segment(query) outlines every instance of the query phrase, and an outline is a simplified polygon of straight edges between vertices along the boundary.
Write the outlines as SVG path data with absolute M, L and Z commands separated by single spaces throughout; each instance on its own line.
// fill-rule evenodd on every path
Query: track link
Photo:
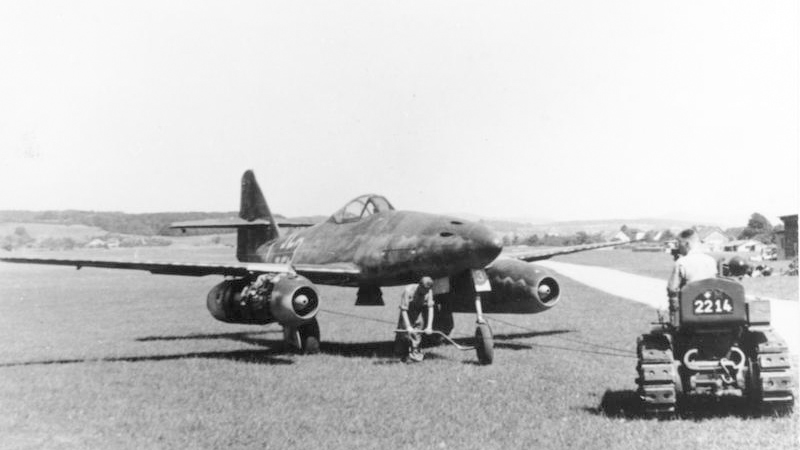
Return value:
M 662 416 L 674 413 L 677 401 L 679 386 L 674 382 L 677 378 L 671 346 L 666 336 L 655 334 L 644 334 L 637 341 L 637 353 L 638 361 L 637 368 L 638 376 L 636 380 L 638 387 L 637 393 L 642 400 L 645 414 L 651 416 Z
M 776 411 L 781 412 L 791 410 L 794 404 L 794 398 L 793 389 L 796 385 L 795 375 L 792 370 L 788 348 L 784 340 L 770 329 L 763 331 L 752 331 L 753 345 L 753 357 L 750 362 L 751 368 L 749 392 L 751 400 L 755 406 L 765 411 Z

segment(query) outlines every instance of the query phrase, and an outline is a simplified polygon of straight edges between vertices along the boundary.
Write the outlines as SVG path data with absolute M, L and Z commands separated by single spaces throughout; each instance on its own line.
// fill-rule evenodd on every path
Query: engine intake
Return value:
M 499 259 L 486 269 L 492 288 L 492 295 L 484 305 L 485 312 L 506 313 L 536 313 L 544 311 L 554 306 L 560 298 L 560 287 L 556 280 L 545 270 L 529 263 L 513 259 Z
M 296 326 L 309 321 L 316 315 L 319 305 L 319 296 L 314 286 L 307 278 L 294 274 L 280 274 L 276 275 L 264 274 L 255 279 L 234 279 L 226 280 L 212 288 L 207 297 L 207 308 L 215 319 L 229 323 L 254 324 L 265 324 L 277 322 L 285 326 Z

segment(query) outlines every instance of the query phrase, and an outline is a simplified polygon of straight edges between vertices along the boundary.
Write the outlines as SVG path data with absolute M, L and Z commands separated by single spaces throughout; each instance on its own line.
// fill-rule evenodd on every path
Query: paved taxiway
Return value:
M 552 261 L 541 261 L 537 264 L 552 270 L 589 286 L 616 296 L 643 303 L 662 310 L 667 308 L 666 287 L 666 280 L 632 274 L 616 270 L 601 267 L 572 264 Z M 800 330 L 797 324 L 800 319 L 800 302 L 791 300 L 769 299 L 771 304 L 772 326 L 786 341 L 792 354 L 796 355 L 800 354 Z M 657 319 L 654 313 L 653 320 Z

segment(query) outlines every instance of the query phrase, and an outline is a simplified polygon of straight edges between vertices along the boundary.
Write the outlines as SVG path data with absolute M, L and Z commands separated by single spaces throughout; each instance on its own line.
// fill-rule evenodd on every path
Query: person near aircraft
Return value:
M 679 309 L 678 299 L 680 291 L 687 283 L 699 280 L 716 277 L 718 272 L 717 262 L 704 251 L 699 236 L 694 229 L 686 229 L 680 233 L 678 237 L 677 258 L 667 284 L 667 288 L 670 316 L 674 316 Z
M 401 347 L 397 349 L 405 361 L 421 362 L 424 357 L 419 348 L 421 338 L 420 333 L 415 330 L 415 325 L 425 324 L 423 331 L 427 336 L 433 333 L 434 302 L 432 289 L 433 283 L 432 278 L 425 276 L 416 284 L 412 284 L 405 287 L 401 296 L 400 311 L 397 328 L 399 330 L 405 330 L 405 333 L 398 334 L 397 344 Z

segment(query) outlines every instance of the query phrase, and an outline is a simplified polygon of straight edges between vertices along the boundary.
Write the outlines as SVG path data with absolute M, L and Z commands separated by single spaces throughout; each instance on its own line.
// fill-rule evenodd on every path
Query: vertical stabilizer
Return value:
M 258 248 L 264 244 L 278 237 L 278 229 L 264 197 L 252 171 L 248 170 L 242 175 L 241 186 L 241 199 L 239 217 L 245 220 L 250 221 L 261 219 L 269 222 L 270 226 L 246 227 L 237 228 L 237 260 L 244 262 L 263 262 L 257 252 Z

